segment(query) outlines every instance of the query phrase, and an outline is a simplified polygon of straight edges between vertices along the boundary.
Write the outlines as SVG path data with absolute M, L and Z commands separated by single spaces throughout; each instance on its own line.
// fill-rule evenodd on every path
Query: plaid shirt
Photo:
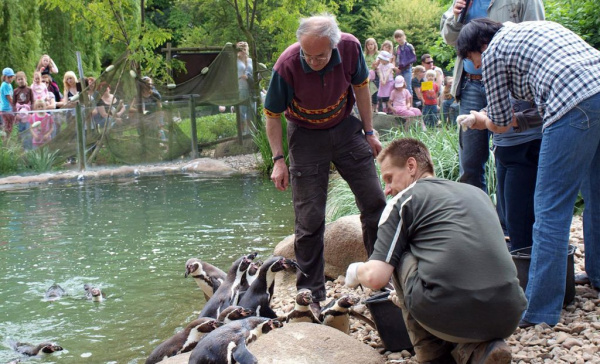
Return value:
M 508 22 L 496 34 L 482 55 L 483 82 L 485 86 L 488 103 L 488 115 L 496 125 L 505 126 L 512 122 L 512 109 L 508 93 L 517 99 L 532 101 L 538 105 L 538 110 L 544 121 L 545 128 L 560 118 L 580 102 L 600 92 L 600 52 L 592 47 L 575 34 L 557 23 L 546 21 L 533 21 L 516 24 Z

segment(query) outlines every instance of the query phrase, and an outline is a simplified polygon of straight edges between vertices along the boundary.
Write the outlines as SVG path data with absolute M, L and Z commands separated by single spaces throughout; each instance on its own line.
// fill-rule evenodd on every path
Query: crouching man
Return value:
M 526 300 L 518 281 L 516 269 L 506 246 L 502 229 L 495 208 L 487 195 L 476 187 L 435 177 L 432 160 L 426 146 L 418 140 L 406 138 L 393 141 L 378 157 L 386 195 L 393 195 L 381 217 L 374 251 L 367 262 L 352 263 L 348 268 L 345 285 L 355 287 L 360 284 L 376 290 L 384 287 L 392 278 L 397 297 L 394 301 L 402 310 L 407 329 L 419 363 L 433 363 L 486 364 L 511 362 L 511 351 L 503 339 L 511 335 L 517 327 L 522 313 L 526 307 Z

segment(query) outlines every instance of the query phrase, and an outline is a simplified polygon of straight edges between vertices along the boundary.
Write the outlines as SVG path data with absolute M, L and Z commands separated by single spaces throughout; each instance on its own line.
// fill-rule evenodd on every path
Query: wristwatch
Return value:
M 273 162 L 275 162 L 280 159 L 283 159 L 284 157 L 284 155 L 276 155 L 278 156 L 273 156 L 272 159 Z

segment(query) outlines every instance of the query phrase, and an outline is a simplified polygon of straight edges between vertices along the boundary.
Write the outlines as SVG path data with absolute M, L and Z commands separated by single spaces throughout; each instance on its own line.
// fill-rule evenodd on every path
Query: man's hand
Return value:
M 284 159 L 279 159 L 274 163 L 273 170 L 271 175 L 271 179 L 274 183 L 276 188 L 281 191 L 286 190 L 289 184 L 289 172 L 286 164 Z
M 472 128 L 476 121 L 474 115 L 459 115 L 456 120 L 457 124 L 461 126 L 464 133 L 467 129 Z
M 377 157 L 379 153 L 380 153 L 382 149 L 382 145 L 377 136 L 375 135 L 367 135 L 366 137 L 367 141 L 371 147 L 374 157 Z
M 359 267 L 365 263 L 363 262 L 354 262 L 356 263 L 351 263 L 348 267 L 346 274 L 345 281 L 345 285 L 348 287 L 353 288 L 357 287 L 360 283 L 358 279 L 358 272 L 357 272 Z
M 458 16 L 462 10 L 466 5 L 466 1 L 464 0 L 456 0 L 453 7 L 453 12 L 456 18 Z

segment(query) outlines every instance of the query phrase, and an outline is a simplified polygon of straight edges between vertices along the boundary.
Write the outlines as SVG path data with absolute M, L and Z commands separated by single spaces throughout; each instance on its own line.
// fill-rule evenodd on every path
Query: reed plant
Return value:
M 437 177 L 458 181 L 460 174 L 458 154 L 459 147 L 458 138 L 458 129 L 451 127 L 444 127 L 431 130 L 422 131 L 417 123 L 407 130 L 393 128 L 379 136 L 384 148 L 392 141 L 399 138 L 410 137 L 422 141 L 430 151 L 434 165 L 434 169 Z M 334 221 L 341 217 L 359 213 L 353 194 L 345 181 L 341 178 L 331 178 L 329 187 L 326 217 L 328 222 Z M 486 176 L 488 187 L 488 193 L 494 203 L 496 200 L 496 179 L 495 162 L 492 154 L 486 166 Z M 377 163 L 377 168 L 379 173 L 379 167 Z
M 50 151 L 49 148 L 44 146 L 40 148 L 26 151 L 23 156 L 24 163 L 26 168 L 34 171 L 39 173 L 51 171 L 57 162 L 60 150 Z
M 258 127 L 253 130 L 252 134 L 254 142 L 257 147 L 262 158 L 262 162 L 258 165 L 258 169 L 265 175 L 269 175 L 273 167 L 272 154 L 266 131 L 266 127 Z M 283 151 L 286 162 L 289 166 L 288 157 L 287 128 L 287 122 L 283 114 L 281 117 L 282 135 Z
M 16 173 L 19 169 L 20 165 L 19 161 L 22 149 L 19 141 L 16 135 L 16 127 L 14 133 L 10 136 L 0 136 L 0 175 L 10 175 Z

